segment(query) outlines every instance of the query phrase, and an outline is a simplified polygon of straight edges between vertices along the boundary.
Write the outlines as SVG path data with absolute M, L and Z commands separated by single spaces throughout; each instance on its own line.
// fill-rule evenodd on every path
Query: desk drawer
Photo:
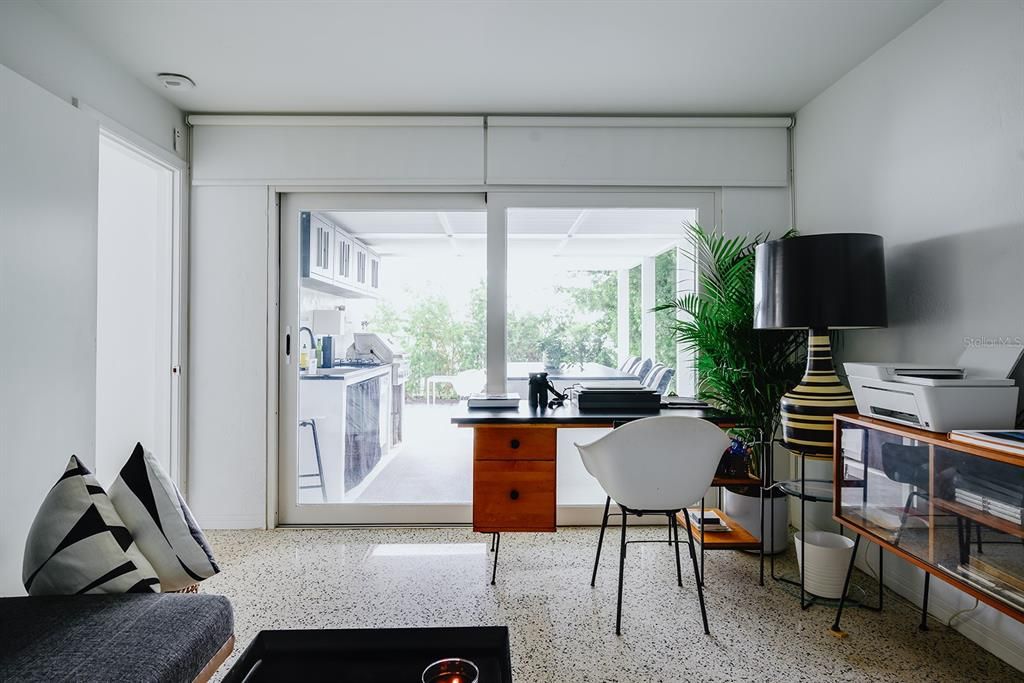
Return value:
M 507 428 L 489 427 L 483 428 L 477 427 L 474 431 L 474 460 L 531 460 L 554 461 L 556 454 L 556 430 L 545 428 L 529 428 L 515 427 Z
M 494 460 L 479 460 L 474 463 L 473 496 L 473 518 L 474 530 L 483 532 L 498 531 L 555 531 L 555 516 L 556 466 L 554 461 Z

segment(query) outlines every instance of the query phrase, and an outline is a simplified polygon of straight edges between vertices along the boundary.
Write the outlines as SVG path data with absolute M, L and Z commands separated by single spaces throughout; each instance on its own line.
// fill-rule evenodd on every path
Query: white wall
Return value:
M 129 74 L 104 55 L 102 50 L 75 33 L 58 17 L 32 0 L 6 0 L 0 3 L 0 63 L 28 78 L 68 103 L 74 97 L 166 150 L 173 150 L 173 128 L 184 128 L 184 117 L 180 110 Z M 184 158 L 184 144 L 177 154 Z
M 75 453 L 91 468 L 94 462 L 95 424 L 96 245 L 98 128 L 94 120 L 18 75 L 0 65 L 0 322 L 0 582 L 0 595 L 25 594 L 21 582 L 21 565 L 26 533 L 45 494 L 61 474 L 70 456 Z
M 800 110 L 795 130 L 796 221 L 802 232 L 866 231 L 881 234 L 886 239 L 890 327 L 885 330 L 847 333 L 838 359 L 954 361 L 970 337 L 1024 337 L 1024 152 L 1024 1 L 974 2 L 948 0 Z M 1018 668 L 1024 669 L 1024 626 L 984 606 L 956 620 L 957 628 Z M 886 577 L 892 587 L 919 604 L 923 579 L 920 571 L 894 558 L 886 558 Z M 938 581 L 932 583 L 931 612 L 945 620 L 957 609 L 972 607 L 974 600 Z
M 137 442 L 142 442 L 170 472 L 170 388 L 172 300 L 171 293 L 173 173 L 105 137 L 100 140 L 97 269 L 97 313 L 96 476 L 105 487 L 112 481 Z
M 266 518 L 268 266 L 268 243 L 267 188 L 202 186 L 192 188 L 192 227 L 190 237 L 190 337 L 188 485 L 189 504 L 201 525 L 213 528 L 239 528 L 264 527 Z

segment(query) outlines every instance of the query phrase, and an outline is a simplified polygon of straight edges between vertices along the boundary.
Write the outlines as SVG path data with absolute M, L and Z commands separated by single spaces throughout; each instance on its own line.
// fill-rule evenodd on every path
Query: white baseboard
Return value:
M 198 523 L 203 530 L 220 529 L 266 529 L 266 518 L 262 515 L 209 515 L 195 514 Z
M 1002 614 L 981 602 L 976 610 L 960 615 L 953 623 L 952 628 L 1020 671 L 1024 671 L 1024 624 Z M 924 580 L 924 571 L 887 552 L 884 563 L 886 586 L 919 608 L 922 603 Z M 931 579 L 928 610 L 930 623 L 937 621 L 945 625 L 954 614 L 973 605 L 974 599 L 942 581 Z M 877 548 L 871 543 L 862 543 L 862 551 L 858 554 L 857 566 L 869 575 L 877 576 Z M 943 593 L 958 596 L 963 600 L 960 604 L 954 604 Z M 865 568 L 865 560 L 870 557 L 870 568 Z

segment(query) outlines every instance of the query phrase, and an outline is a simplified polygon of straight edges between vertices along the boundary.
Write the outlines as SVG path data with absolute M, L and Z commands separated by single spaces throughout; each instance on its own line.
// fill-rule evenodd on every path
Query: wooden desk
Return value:
M 456 426 L 474 429 L 473 525 L 474 531 L 492 533 L 525 531 L 554 532 L 556 527 L 556 430 L 567 428 L 611 428 L 621 423 L 652 416 L 648 414 L 608 413 L 581 413 L 571 404 L 552 409 L 532 409 L 522 400 L 518 408 L 502 409 L 469 409 L 464 406 L 451 420 Z M 663 409 L 659 414 L 702 418 L 715 423 L 724 428 L 734 426 L 733 418 L 713 409 Z M 757 480 L 745 483 L 760 484 Z

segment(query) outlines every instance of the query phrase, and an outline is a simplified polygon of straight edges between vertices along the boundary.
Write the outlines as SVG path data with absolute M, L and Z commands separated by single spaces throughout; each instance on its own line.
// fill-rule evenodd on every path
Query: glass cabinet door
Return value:
M 840 421 L 841 461 L 837 464 L 844 483 L 836 511 L 838 516 L 916 559 L 1014 609 L 1024 611 L 1024 527 L 1021 522 L 1024 505 L 1024 466 L 994 453 L 989 458 L 969 449 L 961 451 L 952 441 L 946 446 L 864 426 Z

